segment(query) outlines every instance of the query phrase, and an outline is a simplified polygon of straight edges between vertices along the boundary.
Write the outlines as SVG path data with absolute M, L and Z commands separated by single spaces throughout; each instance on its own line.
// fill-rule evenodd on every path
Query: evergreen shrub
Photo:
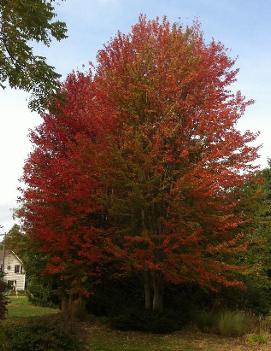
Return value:
M 61 317 L 56 316 L 32 318 L 23 322 L 15 321 L 6 322 L 1 326 L 0 343 L 0 351 L 69 351 L 73 351 L 84 350 L 84 336 L 79 325 L 76 322 L 65 324 Z

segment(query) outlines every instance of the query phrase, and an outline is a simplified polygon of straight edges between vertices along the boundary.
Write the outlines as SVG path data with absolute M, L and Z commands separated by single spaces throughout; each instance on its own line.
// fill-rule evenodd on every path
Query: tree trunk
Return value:
M 71 312 L 73 319 L 74 317 L 79 318 L 84 318 L 86 315 L 86 303 L 85 299 L 83 299 L 80 295 L 78 298 L 73 300 L 71 306 Z
M 69 329 L 70 328 L 71 320 L 71 313 L 70 309 L 69 298 L 66 296 L 62 296 L 61 299 L 61 313 L 63 322 L 65 326 L 65 329 Z
M 65 320 L 72 320 L 74 317 L 79 318 L 84 317 L 86 313 L 85 306 L 85 301 L 80 295 L 76 300 L 72 294 L 70 294 L 69 297 L 65 297 L 67 296 L 61 298 L 61 308 L 62 314 Z
M 152 274 L 153 280 L 153 305 L 152 307 L 154 312 L 161 312 L 163 309 L 163 287 L 161 275 L 160 276 L 159 272 L 153 272 L 153 276 Z
M 61 299 L 61 310 L 63 314 L 64 315 L 66 316 L 67 315 L 69 310 L 68 305 L 69 307 L 68 298 L 66 296 L 62 296 Z
M 146 310 L 150 310 L 151 308 L 151 288 L 150 279 L 150 275 L 148 270 L 145 270 L 144 273 L 144 284 L 145 302 L 145 308 Z
M 162 312 L 164 308 L 164 286 L 162 277 L 160 277 L 160 292 L 159 307 L 159 311 L 161 311 Z

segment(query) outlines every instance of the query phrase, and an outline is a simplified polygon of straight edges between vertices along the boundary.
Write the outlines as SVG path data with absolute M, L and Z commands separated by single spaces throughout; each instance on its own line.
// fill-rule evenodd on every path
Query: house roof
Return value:
M 5 250 L 5 257 L 7 257 L 10 253 L 13 254 L 22 264 L 22 260 L 11 250 Z M 2 263 L 4 254 L 4 250 L 0 250 L 0 264 Z

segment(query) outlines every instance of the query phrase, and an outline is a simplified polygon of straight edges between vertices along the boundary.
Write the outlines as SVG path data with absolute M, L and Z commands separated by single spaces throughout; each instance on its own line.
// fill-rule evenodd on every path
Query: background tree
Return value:
M 244 282 L 245 288 L 240 291 L 237 289 L 230 289 L 224 290 L 219 294 L 217 294 L 217 300 L 220 300 L 220 303 L 234 309 L 249 309 L 257 313 L 265 314 L 269 313 L 271 306 L 270 289 L 271 291 L 270 268 L 270 231 L 271 227 L 270 206 L 270 162 L 269 167 L 263 170 L 256 172 L 255 176 L 245 183 L 240 193 L 239 204 L 237 210 L 244 212 L 249 220 L 243 223 L 242 228 L 246 235 L 248 246 L 246 251 L 237 255 L 236 260 L 237 264 L 246 264 L 247 270 L 239 276 L 239 279 Z
M 55 10 L 53 5 L 54 1 L 32 0 L 20 1 L 22 0 L 1 0 L 0 5 L 0 86 L 4 89 L 6 81 L 13 88 L 18 88 L 32 93 L 32 99 L 30 102 L 30 108 L 41 110 L 46 104 L 48 97 L 55 94 L 59 87 L 59 81 L 60 75 L 55 72 L 54 68 L 46 63 L 46 58 L 39 55 L 35 55 L 29 42 L 35 42 L 50 46 L 52 39 L 61 40 L 66 37 L 66 26 L 64 22 L 54 20 L 56 16 Z
M 33 241 L 31 241 L 29 235 L 23 232 L 18 224 L 14 224 L 10 230 L 7 233 L 5 238 L 1 244 L 4 244 L 6 250 L 11 250 L 17 254 L 23 263 L 26 274 L 26 294 L 31 302 L 43 306 L 54 306 L 59 304 L 58 292 L 59 284 L 57 279 L 53 279 L 53 276 L 44 275 L 44 270 L 48 262 L 48 257 L 38 251 Z
M 26 243 L 26 237 L 22 232 L 19 225 L 18 224 L 14 224 L 10 230 L 7 233 L 5 237 L 2 242 L 7 250 L 11 250 L 15 252 L 21 259 L 23 255 L 24 255 Z

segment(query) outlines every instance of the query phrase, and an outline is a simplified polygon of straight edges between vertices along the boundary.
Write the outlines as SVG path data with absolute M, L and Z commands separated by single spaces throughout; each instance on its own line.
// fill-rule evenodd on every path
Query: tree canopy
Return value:
M 55 94 L 59 87 L 59 82 L 60 74 L 56 73 L 53 67 L 48 64 L 45 57 L 35 54 L 31 42 L 41 43 L 49 47 L 52 39 L 61 40 L 66 37 L 66 24 L 55 19 L 56 15 L 54 7 L 54 1 L 48 0 L 0 0 L 0 86 L 4 89 L 7 82 L 11 88 L 23 89 L 28 92 L 32 92 L 32 98 L 30 102 L 30 108 L 36 110 L 41 110 L 46 104 L 48 97 Z
M 54 112 L 45 115 L 42 125 L 31 134 L 34 149 L 25 165 L 24 177 L 27 187 L 24 191 L 21 215 L 24 219 L 26 229 L 32 238 L 48 256 L 48 273 L 60 275 L 63 282 L 77 287 L 77 293 L 82 292 L 86 276 L 98 275 L 104 262 L 117 262 L 119 273 L 140 272 L 145 278 L 145 306 L 154 310 L 162 309 L 163 285 L 168 282 L 172 283 L 195 282 L 201 286 L 215 289 L 220 285 L 232 286 L 241 285 L 233 273 L 241 268 L 233 259 L 235 254 L 247 248 L 242 226 L 247 217 L 238 207 L 240 190 L 254 172 L 253 162 L 257 157 L 257 148 L 251 145 L 257 135 L 249 131 L 242 133 L 235 125 L 250 103 L 239 92 L 233 93 L 230 89 L 238 71 L 234 67 L 235 62 L 228 57 L 222 44 L 214 41 L 206 44 L 198 24 L 188 28 L 157 19 L 148 21 L 143 15 L 128 35 L 118 33 L 97 55 L 97 66 L 88 73 L 72 73 L 61 89 L 66 98 L 64 104 L 56 100 Z

